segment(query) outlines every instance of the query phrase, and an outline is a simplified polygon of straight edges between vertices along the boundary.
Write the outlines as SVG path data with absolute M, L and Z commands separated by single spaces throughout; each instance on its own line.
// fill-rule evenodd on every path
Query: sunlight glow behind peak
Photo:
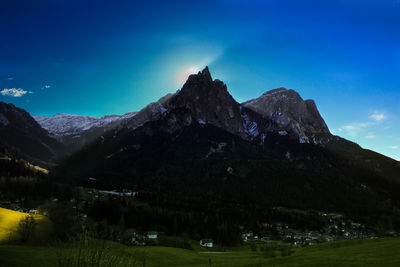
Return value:
M 183 85 L 191 74 L 195 74 L 202 70 L 202 66 L 198 65 L 193 65 L 182 69 L 178 71 L 176 79 L 177 79 L 177 83 L 180 85 Z

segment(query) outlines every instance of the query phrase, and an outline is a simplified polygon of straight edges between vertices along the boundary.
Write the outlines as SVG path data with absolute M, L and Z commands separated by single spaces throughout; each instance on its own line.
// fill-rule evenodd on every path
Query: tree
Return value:
M 57 239 L 61 239 L 65 240 L 75 233 L 79 231 L 80 224 L 77 223 L 78 219 L 77 213 L 69 206 L 65 204 L 57 202 L 47 202 L 38 208 L 42 213 L 47 214 L 48 218 L 53 222 L 53 227 L 56 240 Z
M 32 237 L 36 228 L 37 224 L 36 219 L 31 215 L 27 215 L 19 221 L 18 230 L 17 230 L 20 237 L 20 241 L 23 243 L 24 243 L 30 240 Z

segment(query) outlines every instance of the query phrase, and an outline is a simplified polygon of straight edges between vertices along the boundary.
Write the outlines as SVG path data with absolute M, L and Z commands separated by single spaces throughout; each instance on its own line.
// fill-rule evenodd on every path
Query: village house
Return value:
M 145 242 L 146 236 L 142 234 L 137 233 L 136 229 L 130 228 L 126 230 L 124 234 L 125 236 L 125 237 L 130 244 L 137 245 L 145 245 Z
M 253 232 L 245 232 L 247 233 L 243 233 L 242 236 L 241 234 L 242 240 L 246 242 L 246 241 L 253 240 Z
M 29 212 L 31 214 L 39 214 L 39 211 L 36 209 L 30 209 Z
M 159 233 L 155 231 L 151 231 L 147 233 L 147 238 L 150 239 L 157 239 L 158 237 L 158 235 Z
M 213 240 L 211 239 L 202 239 L 200 240 L 200 244 L 203 248 L 204 247 L 212 248 L 213 246 Z

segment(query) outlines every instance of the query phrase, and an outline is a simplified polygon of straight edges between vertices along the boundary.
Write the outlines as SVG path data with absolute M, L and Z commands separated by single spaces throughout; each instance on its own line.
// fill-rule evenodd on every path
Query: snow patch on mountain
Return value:
M 256 122 L 255 121 L 251 121 L 248 115 L 244 114 L 242 114 L 243 124 L 244 130 L 245 128 L 245 133 L 251 136 L 255 137 L 259 135 L 258 126 Z
M 205 120 L 199 119 L 197 120 L 199 124 L 204 125 L 207 123 L 204 121 Z
M 300 136 L 299 138 L 299 142 L 302 143 L 310 143 L 309 140 L 310 139 L 306 136 Z
M 107 127 L 110 124 L 130 118 L 134 117 L 138 113 L 134 112 L 130 112 L 120 116 L 119 115 L 115 115 L 100 117 L 87 116 L 63 113 L 57 114 L 51 117 L 47 116 L 33 116 L 34 119 L 45 129 L 54 136 L 59 136 L 78 135 L 82 132 L 87 131 L 93 128 Z

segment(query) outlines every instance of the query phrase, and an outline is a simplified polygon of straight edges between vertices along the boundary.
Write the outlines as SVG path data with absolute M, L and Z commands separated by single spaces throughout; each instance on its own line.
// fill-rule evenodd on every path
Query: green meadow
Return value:
M 91 266 L 210 266 L 224 266 L 228 267 L 241 266 L 369 266 L 400 266 L 400 238 L 381 238 L 379 239 L 337 241 L 309 246 L 302 248 L 292 248 L 290 255 L 284 256 L 281 250 L 277 250 L 271 255 L 260 249 L 265 244 L 258 244 L 256 250 L 246 245 L 227 249 L 223 252 L 211 251 L 197 247 L 193 250 L 182 249 L 169 247 L 150 246 L 142 247 L 129 247 L 106 241 L 100 245 L 104 250 L 100 253 L 91 247 L 68 246 L 63 244 L 54 246 L 34 246 L 4 245 L 0 246 L 0 266 L 79 266 L 90 266 L 89 261 L 77 263 L 76 259 L 78 254 L 82 257 L 104 257 L 98 265 Z M 60 261 L 65 258 L 69 261 Z M 92 250 L 91 253 L 85 250 Z

